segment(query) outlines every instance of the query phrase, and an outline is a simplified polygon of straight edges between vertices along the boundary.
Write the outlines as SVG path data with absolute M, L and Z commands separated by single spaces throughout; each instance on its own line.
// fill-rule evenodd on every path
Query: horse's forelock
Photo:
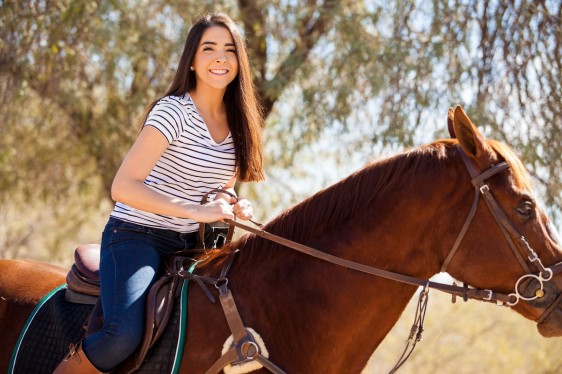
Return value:
M 488 143 L 496 153 L 500 155 L 507 163 L 511 169 L 514 180 L 515 186 L 520 189 L 527 191 L 531 191 L 531 180 L 529 174 L 523 164 L 510 147 L 503 143 L 493 140 L 488 140 Z

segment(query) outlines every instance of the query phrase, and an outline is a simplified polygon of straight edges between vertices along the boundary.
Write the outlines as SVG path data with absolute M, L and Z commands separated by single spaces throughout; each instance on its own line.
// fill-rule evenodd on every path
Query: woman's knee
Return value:
M 134 350 L 140 345 L 143 335 L 143 325 L 121 325 L 119 326 L 112 326 L 109 331 L 105 331 L 107 335 L 105 335 L 111 338 L 105 340 L 105 344 L 110 345 L 114 355 L 123 360 L 135 351 Z

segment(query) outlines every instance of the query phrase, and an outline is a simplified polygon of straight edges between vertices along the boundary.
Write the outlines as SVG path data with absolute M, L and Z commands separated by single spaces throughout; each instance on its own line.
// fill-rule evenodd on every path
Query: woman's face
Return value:
M 220 26 L 213 26 L 206 29 L 203 34 L 193 60 L 192 64 L 196 76 L 197 86 L 206 85 L 216 89 L 224 90 L 235 78 L 238 73 L 238 60 L 236 48 L 231 33 L 227 28 Z

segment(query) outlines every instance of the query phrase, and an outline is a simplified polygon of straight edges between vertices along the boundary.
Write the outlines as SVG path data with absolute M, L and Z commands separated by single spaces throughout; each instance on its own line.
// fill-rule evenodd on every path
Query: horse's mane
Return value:
M 308 238 L 337 226 L 354 216 L 357 212 L 365 209 L 387 193 L 409 183 L 415 178 L 419 181 L 430 183 L 448 154 L 447 149 L 453 148 L 458 144 L 457 140 L 449 139 L 443 139 L 393 156 L 372 162 L 338 182 L 316 193 L 303 201 L 284 211 L 265 226 L 264 230 L 285 238 L 304 244 Z M 497 141 L 487 140 L 488 145 L 502 158 L 510 165 L 517 186 L 528 189 L 529 183 L 528 175 L 522 164 L 509 147 Z M 254 251 L 252 247 L 263 246 L 263 240 L 254 241 L 247 250 L 254 252 L 265 252 L 263 251 Z M 255 235 L 249 235 L 242 238 L 240 242 L 233 244 L 237 247 Z
M 320 191 L 298 204 L 284 211 L 267 225 L 266 229 L 277 235 L 291 238 L 296 241 L 303 240 L 306 236 L 315 235 L 315 230 L 324 230 L 335 227 L 370 205 L 378 198 L 395 189 L 400 185 L 406 184 L 416 176 L 431 174 L 435 164 L 426 161 L 434 155 L 444 156 L 444 148 L 442 143 L 433 143 L 397 155 L 372 162 L 338 182 Z

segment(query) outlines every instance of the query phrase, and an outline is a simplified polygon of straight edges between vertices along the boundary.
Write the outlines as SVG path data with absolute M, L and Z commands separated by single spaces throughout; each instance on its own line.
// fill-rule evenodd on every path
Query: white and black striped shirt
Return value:
M 183 96 L 168 96 L 159 100 L 149 114 L 144 126 L 152 126 L 161 132 L 166 138 L 169 145 L 145 180 L 145 185 L 164 195 L 181 199 L 194 204 L 199 204 L 204 194 L 214 188 L 222 188 L 234 175 L 236 170 L 235 163 L 235 149 L 230 132 L 225 140 L 219 144 L 214 141 L 188 93 Z M 111 216 L 127 221 L 147 226 L 183 232 L 192 232 L 198 230 L 199 224 L 193 220 L 151 213 L 135 209 L 127 205 L 117 202 Z

